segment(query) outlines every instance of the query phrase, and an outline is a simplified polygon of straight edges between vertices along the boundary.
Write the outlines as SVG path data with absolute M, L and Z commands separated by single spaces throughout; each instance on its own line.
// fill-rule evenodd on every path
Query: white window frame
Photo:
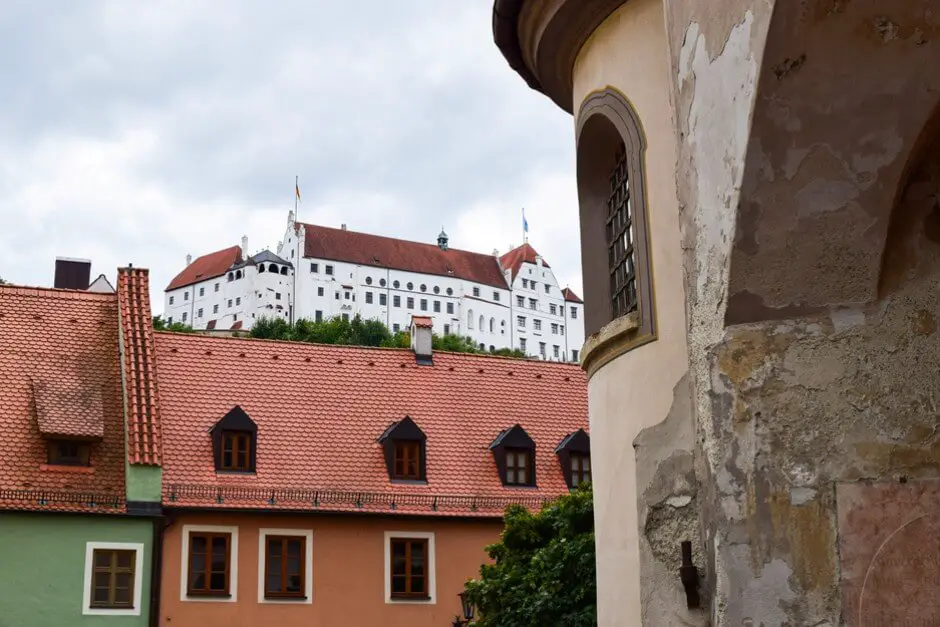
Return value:
M 83 586 L 82 615 L 116 616 L 141 616 L 142 585 L 143 573 L 145 568 L 144 559 L 144 543 L 101 542 L 87 541 L 86 547 Z M 91 592 L 93 577 L 93 555 L 95 549 L 114 550 L 135 550 L 134 594 L 133 607 L 117 609 L 101 608 L 94 608 L 90 606 L 91 600 Z
M 436 605 L 436 570 L 435 547 L 435 532 L 405 531 L 384 531 L 384 549 L 385 561 L 384 578 L 385 604 L 399 604 Z M 426 539 L 428 543 L 428 600 L 416 599 L 407 599 L 391 598 L 391 552 L 390 541 L 394 538 L 403 538 Z
M 295 605 L 312 604 L 313 596 L 313 529 L 294 529 L 260 528 L 259 532 L 258 559 L 258 603 Z M 267 536 L 292 536 L 305 538 L 305 554 L 304 558 L 305 566 L 304 578 L 305 582 L 304 599 L 290 598 L 265 598 L 266 550 Z
M 233 603 L 237 601 L 238 591 L 238 526 L 201 525 L 187 524 L 182 527 L 180 579 L 180 600 L 184 602 L 217 603 Z M 191 532 L 202 532 L 227 533 L 231 534 L 230 561 L 229 597 L 213 597 L 187 596 L 188 580 L 188 559 L 190 536 Z

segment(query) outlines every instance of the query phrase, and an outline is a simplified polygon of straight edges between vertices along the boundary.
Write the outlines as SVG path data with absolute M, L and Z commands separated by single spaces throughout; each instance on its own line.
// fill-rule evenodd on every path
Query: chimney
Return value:
M 536 255 L 535 260 L 535 264 L 538 268 L 543 266 L 543 259 L 540 255 Z
M 345 231 L 347 230 L 347 226 L 346 223 L 342 223 L 341 226 L 341 230 Z
M 411 343 L 411 347 L 415 354 L 416 361 L 418 365 L 433 365 L 432 335 L 433 327 L 433 323 L 431 317 L 421 316 L 412 316 L 412 320 L 410 328 Z
M 186 266 L 188 267 L 192 262 L 192 256 L 191 254 L 187 254 L 186 257 Z
M 57 257 L 55 263 L 54 287 L 60 289 L 87 290 L 90 284 L 91 260 Z
M 248 239 L 247 235 L 243 235 L 241 239 L 241 244 L 242 254 L 243 258 L 247 259 L 248 255 Z

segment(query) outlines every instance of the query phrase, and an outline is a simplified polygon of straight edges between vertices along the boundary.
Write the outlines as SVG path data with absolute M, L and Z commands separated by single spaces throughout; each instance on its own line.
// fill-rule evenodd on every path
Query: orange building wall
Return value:
M 167 627 L 216 627 L 266 626 L 289 627 L 382 625 L 386 627 L 438 627 L 449 624 L 460 609 L 458 594 L 467 578 L 478 576 L 480 565 L 488 560 L 483 547 L 499 540 L 502 520 L 456 520 L 425 518 L 327 515 L 290 516 L 284 515 L 186 514 L 178 516 L 165 531 L 161 588 L 160 625 Z M 181 601 L 181 548 L 183 527 L 188 524 L 238 526 L 237 600 L 233 602 Z M 260 528 L 313 530 L 313 587 L 311 604 L 262 604 L 258 602 L 258 543 Z M 434 604 L 385 603 L 385 531 L 433 532 L 435 541 L 436 599 Z

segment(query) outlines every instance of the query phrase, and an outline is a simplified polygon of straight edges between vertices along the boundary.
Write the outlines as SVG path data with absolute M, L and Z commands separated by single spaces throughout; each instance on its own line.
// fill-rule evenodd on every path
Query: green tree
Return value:
M 0 285 L 6 285 L 7 283 L 1 276 L 0 279 Z
M 576 627 L 597 625 L 596 580 L 592 492 L 586 484 L 535 513 L 517 505 L 507 508 L 501 541 L 488 547 L 487 552 L 495 563 L 482 566 L 480 579 L 470 581 L 465 585 L 469 598 L 477 609 L 476 627 L 538 627 L 555 626 Z
M 154 330 L 187 333 L 193 333 L 194 329 L 190 326 L 179 322 L 168 323 L 159 315 L 153 317 L 153 324 Z
M 400 348 L 410 348 L 410 333 L 406 331 L 391 332 L 380 320 L 364 319 L 358 315 L 348 320 L 338 316 L 317 321 L 306 319 L 299 319 L 292 325 L 283 319 L 262 317 L 255 322 L 250 332 L 250 337 L 269 339 L 299 341 L 315 343 Z M 483 353 L 522 358 L 527 356 L 521 351 L 507 348 L 490 351 L 481 350 L 470 337 L 451 335 L 433 335 L 432 340 L 432 350 L 468 353 Z

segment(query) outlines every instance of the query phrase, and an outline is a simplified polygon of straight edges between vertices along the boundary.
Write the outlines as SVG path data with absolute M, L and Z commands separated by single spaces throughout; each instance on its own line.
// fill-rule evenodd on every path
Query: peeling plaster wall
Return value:
M 690 469 L 693 434 L 688 392 L 683 376 L 688 369 L 675 176 L 675 130 L 669 101 L 670 83 L 662 0 L 630 0 L 606 19 L 583 46 L 574 66 L 574 111 L 591 92 L 613 86 L 629 100 L 638 114 L 647 142 L 645 175 L 658 339 L 618 357 L 595 372 L 588 384 L 597 543 L 599 624 L 619 627 L 646 624 L 700 624 L 695 622 L 641 622 L 641 615 L 696 621 L 686 610 L 677 568 L 681 539 L 696 540 L 697 532 L 690 523 L 695 503 L 681 504 L 684 498 L 694 499 L 696 494 Z M 682 467 L 685 481 L 672 485 L 668 470 Z M 653 428 L 639 439 L 635 453 L 634 441 L 643 430 Z M 676 435 L 677 440 L 657 433 L 663 429 Z M 657 427 L 670 416 L 669 425 Z M 696 537 L 672 537 L 672 533 Z
M 909 160 L 936 105 L 936 38 L 940 44 L 940 2 L 926 0 L 895 5 L 837 0 L 775 4 L 770 0 L 720 0 L 707 4 L 681 0 L 665 0 L 678 152 L 677 179 L 686 286 L 690 380 L 697 431 L 695 456 L 708 582 L 713 624 L 755 627 L 841 625 L 842 617 L 836 483 L 940 477 L 938 302 L 940 286 L 940 148 L 934 147 L 927 165 L 912 166 Z M 839 78 L 850 82 L 867 73 L 854 91 L 828 83 Z M 893 206 L 899 197 L 892 229 L 885 242 Z M 911 186 L 900 183 L 910 173 Z

